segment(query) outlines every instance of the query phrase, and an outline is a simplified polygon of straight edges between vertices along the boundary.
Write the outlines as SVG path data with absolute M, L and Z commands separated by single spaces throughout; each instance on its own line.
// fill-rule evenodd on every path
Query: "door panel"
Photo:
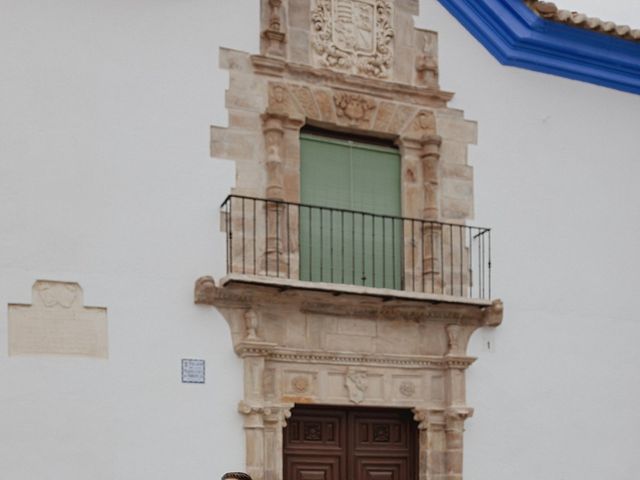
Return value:
M 401 288 L 402 254 L 401 247 L 402 221 L 390 217 L 399 217 L 401 212 L 400 175 L 400 155 L 395 149 L 308 135 L 301 135 L 301 203 L 318 207 L 301 207 L 299 211 L 300 245 L 300 279 L 305 280 L 362 285 L 397 289 Z M 370 214 L 391 216 L 387 217 L 374 216 Z
M 391 409 L 335 408 L 312 406 L 295 406 L 284 432 L 284 480 L 417 480 L 417 461 L 418 437 L 417 426 L 409 411 Z

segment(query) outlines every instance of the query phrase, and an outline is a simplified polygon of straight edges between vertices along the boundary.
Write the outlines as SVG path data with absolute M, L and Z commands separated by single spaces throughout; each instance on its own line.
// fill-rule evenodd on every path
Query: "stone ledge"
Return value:
M 275 277 L 239 274 L 229 274 L 221 279 L 219 283 L 221 288 L 236 283 L 252 284 L 275 287 L 287 290 L 291 289 L 313 291 L 330 292 L 336 295 L 348 294 L 352 295 L 376 297 L 386 301 L 393 300 L 407 300 L 419 302 L 456 304 L 484 307 L 491 307 L 495 301 L 490 300 L 474 299 L 445 295 L 370 287 L 354 285 L 305 281 Z

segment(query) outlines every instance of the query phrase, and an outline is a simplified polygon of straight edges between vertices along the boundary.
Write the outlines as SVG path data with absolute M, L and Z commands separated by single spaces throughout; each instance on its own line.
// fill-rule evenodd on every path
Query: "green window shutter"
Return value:
M 302 134 L 301 139 L 301 203 L 315 207 L 300 207 L 300 279 L 304 280 L 351 284 L 400 289 L 402 284 L 402 255 L 401 246 L 402 222 L 396 219 L 366 214 L 385 215 L 399 217 L 401 213 L 400 172 L 400 157 L 395 149 Z M 351 210 L 364 213 L 352 213 Z

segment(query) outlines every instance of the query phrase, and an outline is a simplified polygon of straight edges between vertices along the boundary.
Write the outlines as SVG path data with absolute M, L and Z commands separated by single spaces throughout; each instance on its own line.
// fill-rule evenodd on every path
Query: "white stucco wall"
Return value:
M 0 478 L 11 480 L 212 479 L 224 471 L 243 468 L 243 434 L 236 404 L 241 395 L 241 364 L 232 351 L 227 325 L 214 310 L 193 305 L 193 283 L 203 273 L 220 277 L 224 267 L 224 240 L 217 227 L 217 207 L 234 182 L 232 164 L 208 158 L 208 124 L 225 124 L 224 97 L 227 75 L 216 67 L 218 46 L 257 51 L 257 1 L 67 0 L 63 2 L 3 0 L 0 23 L 0 237 Z M 467 479 L 635 479 L 640 463 L 635 452 L 640 442 L 640 421 L 636 411 L 639 325 L 633 305 L 640 259 L 636 251 L 640 194 L 635 187 L 639 175 L 637 125 L 640 97 L 536 73 L 501 66 L 433 0 L 424 3 L 418 26 L 440 31 L 441 87 L 458 93 L 452 104 L 480 123 L 480 143 L 469 152 L 475 171 L 477 224 L 493 226 L 494 290 L 506 303 L 505 323 L 496 331 L 479 332 L 472 340 L 471 352 L 481 358 L 469 371 L 468 398 L 478 412 L 467 424 L 465 469 Z M 76 281 L 84 287 L 86 305 L 108 306 L 110 360 L 7 356 L 7 303 L 30 303 L 31 284 L 39 278 Z M 205 385 L 180 384 L 180 358 L 205 358 L 208 378 Z
M 435 0 L 424 2 L 419 25 L 439 31 L 441 86 L 457 93 L 452 105 L 464 109 L 468 118 L 479 121 L 479 144 L 469 151 L 475 170 L 476 223 L 493 227 L 494 291 L 505 303 L 505 323 L 493 332 L 477 332 L 472 339 L 469 353 L 480 357 L 468 374 L 468 402 L 476 408 L 476 416 L 467 422 L 465 453 L 465 478 L 469 480 L 498 479 L 560 479 L 637 478 L 640 462 L 635 452 L 640 442 L 640 417 L 636 412 L 636 399 L 640 394 L 638 378 L 640 323 L 636 310 L 640 205 L 637 122 L 640 111 L 640 96 L 528 71 L 500 66 Z M 486 352 L 489 340 L 494 352 Z
M 218 1 L 123 0 L 1 1 L 0 25 L 0 287 L 0 478 L 10 480 L 212 479 L 224 469 L 242 468 L 244 460 L 241 417 L 235 412 L 241 386 L 241 364 L 232 350 L 227 325 L 212 309 L 193 305 L 194 280 L 205 273 L 220 277 L 224 270 L 223 237 L 218 231 L 218 206 L 233 183 L 232 165 L 209 158 L 209 124 L 227 121 L 223 105 L 227 74 L 217 70 L 217 49 L 221 43 L 247 49 L 257 49 L 257 12 L 251 12 L 253 2 L 235 2 L 237 11 Z M 108 307 L 110 357 L 108 361 L 57 357 L 7 357 L 7 303 L 31 303 L 31 285 L 39 278 L 80 282 L 85 292 L 85 304 Z M 201 358 L 207 361 L 207 383 L 199 386 L 180 383 L 180 358 Z M 240 24 L 247 34 L 236 35 Z

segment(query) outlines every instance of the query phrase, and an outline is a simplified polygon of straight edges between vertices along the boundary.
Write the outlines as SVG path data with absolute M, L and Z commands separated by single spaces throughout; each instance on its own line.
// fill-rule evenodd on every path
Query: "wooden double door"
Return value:
M 284 480 L 418 480 L 418 429 L 409 410 L 297 406 L 293 410 L 284 432 Z

